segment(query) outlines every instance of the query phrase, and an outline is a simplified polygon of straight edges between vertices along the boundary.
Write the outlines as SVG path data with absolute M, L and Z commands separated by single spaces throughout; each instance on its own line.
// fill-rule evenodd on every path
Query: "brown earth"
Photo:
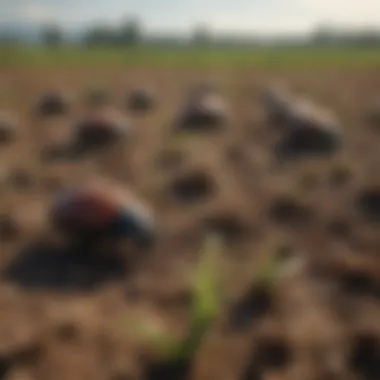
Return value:
M 127 334 L 128 320 L 134 316 L 156 320 L 174 333 L 182 333 L 186 327 L 189 306 L 188 279 L 196 263 L 205 223 L 217 228 L 227 239 L 224 256 L 227 271 L 225 281 L 225 316 L 233 299 L 242 293 L 249 282 L 249 267 L 254 272 L 255 262 L 275 246 L 290 246 L 295 266 L 280 281 L 272 296 L 272 308 L 258 318 L 252 318 L 244 330 L 224 327 L 223 321 L 215 325 L 215 334 L 204 342 L 197 357 L 193 377 L 199 379 L 332 380 L 380 380 L 380 242 L 379 225 L 366 220 L 359 212 L 355 199 L 365 186 L 380 186 L 380 129 L 371 128 L 366 119 L 367 107 L 380 96 L 380 72 L 306 71 L 276 73 L 248 71 L 206 71 L 97 69 L 69 70 L 0 70 L 0 105 L 19 117 L 20 133 L 15 143 L 0 147 L 0 263 L 3 273 L 29 247 L 50 237 L 46 217 L 50 203 L 61 190 L 94 173 L 107 175 L 129 184 L 154 206 L 160 228 L 160 239 L 155 251 L 128 274 L 111 267 L 98 268 L 95 274 L 79 266 L 60 279 L 61 258 L 43 256 L 25 263 L 23 271 L 10 279 L 3 276 L 0 287 L 0 379 L 24 380 L 35 379 L 73 380 L 78 379 L 138 379 L 143 377 L 142 354 L 145 348 Z M 32 112 L 39 95 L 51 86 L 80 95 L 89 85 L 100 82 L 108 84 L 120 106 L 130 83 L 150 84 L 158 91 L 158 107 L 144 116 L 130 115 L 138 130 L 134 144 L 100 154 L 95 158 L 71 163 L 43 161 L 42 154 L 51 143 L 67 139 L 78 110 L 74 109 L 69 116 L 42 122 L 34 118 Z M 279 134 L 267 123 L 258 96 L 262 85 L 274 78 L 284 78 L 294 90 L 302 92 L 336 112 L 345 131 L 344 148 L 332 158 L 319 158 L 293 162 L 278 162 L 273 155 L 273 146 Z M 219 80 L 222 91 L 232 109 L 232 121 L 224 132 L 181 139 L 170 137 L 170 124 L 190 84 L 209 75 Z M 197 192 L 188 203 L 172 194 L 170 185 L 177 177 L 200 177 L 200 185 L 194 187 Z M 245 373 L 249 361 L 251 372 Z

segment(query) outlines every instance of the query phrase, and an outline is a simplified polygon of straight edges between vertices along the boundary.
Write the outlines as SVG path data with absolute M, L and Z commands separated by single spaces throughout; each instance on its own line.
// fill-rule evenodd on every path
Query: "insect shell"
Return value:
M 103 182 L 95 182 L 88 185 L 69 190 L 60 195 L 55 202 L 51 211 L 51 217 L 54 226 L 69 237 L 83 240 L 90 239 L 97 241 L 107 237 L 126 238 L 134 241 L 137 245 L 145 247 L 151 245 L 155 238 L 156 233 L 155 228 L 153 214 L 149 207 L 144 203 L 136 198 L 128 189 L 124 189 L 114 184 Z

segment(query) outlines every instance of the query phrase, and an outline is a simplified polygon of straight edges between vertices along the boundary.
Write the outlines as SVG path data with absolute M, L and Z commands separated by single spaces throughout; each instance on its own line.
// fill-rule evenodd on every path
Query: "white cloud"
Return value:
M 266 0 L 208 0 L 193 0 L 190 7 L 183 2 L 179 2 L 176 7 L 166 11 L 165 18 L 160 12 L 160 8 L 154 7 L 142 9 L 141 14 L 145 15 L 148 24 L 165 25 L 182 25 L 189 28 L 195 22 L 205 22 L 215 29 L 224 29 L 240 31 L 261 31 L 266 33 L 293 32 L 309 31 L 319 24 L 325 22 L 330 22 L 337 25 L 359 27 L 371 26 L 380 27 L 380 0 Z M 159 3 L 168 5 L 171 0 L 155 0 Z
M 298 8 L 301 17 L 304 16 L 317 22 L 320 21 L 328 21 L 339 24 L 350 24 L 353 26 L 366 26 L 364 25 L 380 26 L 380 0 L 359 0 L 355 1 L 341 0 L 290 0 L 294 8 Z
M 56 16 L 52 9 L 44 5 L 40 4 L 37 2 L 30 0 L 28 0 L 22 10 L 22 15 L 30 20 L 35 21 L 51 21 L 57 18 L 56 17 Z
M 262 6 L 256 10 L 254 5 L 242 9 L 238 5 L 240 0 L 235 0 L 236 4 L 234 10 L 226 12 L 221 5 L 218 11 L 207 14 L 205 18 L 209 24 L 218 29 L 261 31 L 267 33 L 273 33 L 285 31 L 294 32 L 309 31 L 320 23 L 328 22 L 338 26 L 349 27 L 376 27 L 380 28 L 380 0 L 360 0 L 356 1 L 340 0 L 278 0 L 268 1 L 266 7 Z
M 218 13 L 211 15 L 207 18 L 207 23 L 217 30 L 225 30 L 241 32 L 248 31 L 268 33 L 268 34 L 282 32 L 282 31 L 293 32 L 298 32 L 308 30 L 310 27 L 310 22 L 306 19 L 297 17 L 296 15 L 288 14 L 287 15 L 275 13 L 269 14 L 267 13 L 255 15 L 243 13 L 242 14 L 234 13 Z
M 5 0 L 5 2 L 0 5 L 0 22 L 45 22 L 56 21 L 58 18 L 53 9 L 46 5 L 42 4 L 36 0 L 11 0 L 9 1 Z
M 328 22 L 339 25 L 366 26 L 375 26 L 380 27 L 380 0 L 232 0 L 96 0 L 0 0 L 0 21 L 31 21 L 35 22 L 58 21 L 68 25 L 72 25 L 102 19 L 111 22 L 117 21 L 125 14 L 138 14 L 148 29 L 178 29 L 188 30 L 195 22 L 206 22 L 215 30 L 225 29 L 241 31 L 260 31 L 268 33 L 307 31 L 319 23 Z

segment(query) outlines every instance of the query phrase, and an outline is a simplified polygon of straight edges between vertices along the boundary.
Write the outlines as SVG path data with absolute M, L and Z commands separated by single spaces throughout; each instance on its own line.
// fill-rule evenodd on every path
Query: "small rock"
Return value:
M 314 104 L 306 99 L 301 99 L 293 102 L 287 111 L 286 132 L 276 147 L 278 155 L 282 158 L 301 158 L 307 156 L 329 155 L 338 151 L 343 146 L 343 135 L 339 124 L 334 116 L 330 113 Z
M 0 215 L 0 240 L 3 241 L 11 241 L 18 237 L 20 232 L 16 221 L 9 215 Z
M 6 145 L 10 143 L 16 138 L 17 122 L 9 115 L 4 114 L 0 114 L 0 144 L 2 145 Z
M 229 120 L 229 110 L 224 100 L 217 94 L 210 93 L 205 95 L 195 96 L 188 101 L 183 108 L 176 122 L 175 129 L 179 131 L 206 131 L 218 129 L 224 126 Z
M 211 176 L 207 172 L 197 171 L 192 171 L 186 174 L 178 176 L 170 185 L 170 193 L 174 199 L 178 200 L 182 203 L 191 203 L 199 201 L 206 199 L 210 197 L 214 194 L 215 190 L 215 185 Z
M 128 120 L 119 113 L 111 109 L 109 110 L 102 110 L 91 114 L 78 123 L 75 128 L 74 144 L 79 151 L 98 150 L 113 144 L 131 135 L 132 128 Z
M 37 109 L 38 115 L 46 117 L 51 116 L 57 116 L 65 114 L 69 112 L 70 106 L 70 102 L 67 96 L 58 92 L 48 92 L 43 94 L 38 102 L 36 107 Z
M 365 219 L 372 223 L 380 223 L 380 188 L 376 187 L 364 189 L 356 196 L 356 204 L 359 211 Z
M 126 101 L 126 105 L 127 109 L 138 112 L 145 112 L 151 109 L 155 106 L 155 94 L 153 90 L 145 88 L 139 88 L 131 91 L 131 92 L 128 96 Z

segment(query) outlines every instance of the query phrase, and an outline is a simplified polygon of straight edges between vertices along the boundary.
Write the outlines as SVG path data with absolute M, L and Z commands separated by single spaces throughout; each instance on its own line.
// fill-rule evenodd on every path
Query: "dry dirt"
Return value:
M 379 225 L 366 219 L 360 212 L 355 199 L 366 186 L 380 186 L 380 130 L 370 126 L 366 120 L 368 106 L 380 96 L 380 72 L 306 71 L 277 73 L 233 70 L 203 72 L 179 70 L 127 70 L 111 69 L 0 70 L 0 104 L 19 118 L 19 133 L 14 143 L 0 147 L 0 244 L 2 277 L 0 287 L 0 379 L 25 380 L 139 379 L 144 377 L 144 346 L 128 335 L 128 320 L 133 317 L 153 319 L 175 334 L 184 332 L 188 320 L 189 300 L 188 279 L 196 263 L 203 233 L 207 225 L 218 229 L 227 239 L 223 260 L 226 267 L 223 316 L 228 316 L 232 301 L 243 293 L 258 259 L 275 247 L 285 245 L 291 249 L 292 269 L 281 280 L 258 315 L 251 315 L 248 307 L 244 312 L 249 322 L 226 327 L 225 321 L 217 322 L 213 333 L 200 348 L 193 370 L 193 379 L 216 380 L 250 379 L 281 380 L 380 380 L 380 244 Z M 161 235 L 157 247 L 128 272 L 121 263 L 110 262 L 97 269 L 75 265 L 58 256 L 35 253 L 49 237 L 46 215 L 51 201 L 65 188 L 82 180 L 91 173 L 107 175 L 129 184 L 154 206 Z M 136 83 L 152 86 L 157 91 L 157 107 L 145 115 L 129 114 L 138 132 L 133 144 L 102 153 L 96 157 L 72 163 L 48 161 L 43 154 L 49 145 L 67 138 L 78 111 L 75 107 L 69 116 L 47 121 L 36 120 L 32 109 L 41 93 L 50 88 L 58 88 L 79 96 L 78 105 L 84 88 L 102 82 L 113 92 L 116 106 L 120 106 L 130 85 Z M 278 161 L 273 154 L 273 146 L 280 133 L 267 124 L 258 97 L 262 85 L 274 78 L 284 78 L 292 88 L 333 109 L 341 121 L 345 133 L 343 150 L 332 157 L 290 162 Z M 232 120 L 224 132 L 178 139 L 170 136 L 170 124 L 190 84 L 209 75 L 220 81 L 221 90 L 231 108 Z M 192 177 L 187 194 L 173 194 L 173 180 Z M 7 277 L 15 260 L 23 261 L 21 269 Z M 380 213 L 377 199 L 371 206 Z

